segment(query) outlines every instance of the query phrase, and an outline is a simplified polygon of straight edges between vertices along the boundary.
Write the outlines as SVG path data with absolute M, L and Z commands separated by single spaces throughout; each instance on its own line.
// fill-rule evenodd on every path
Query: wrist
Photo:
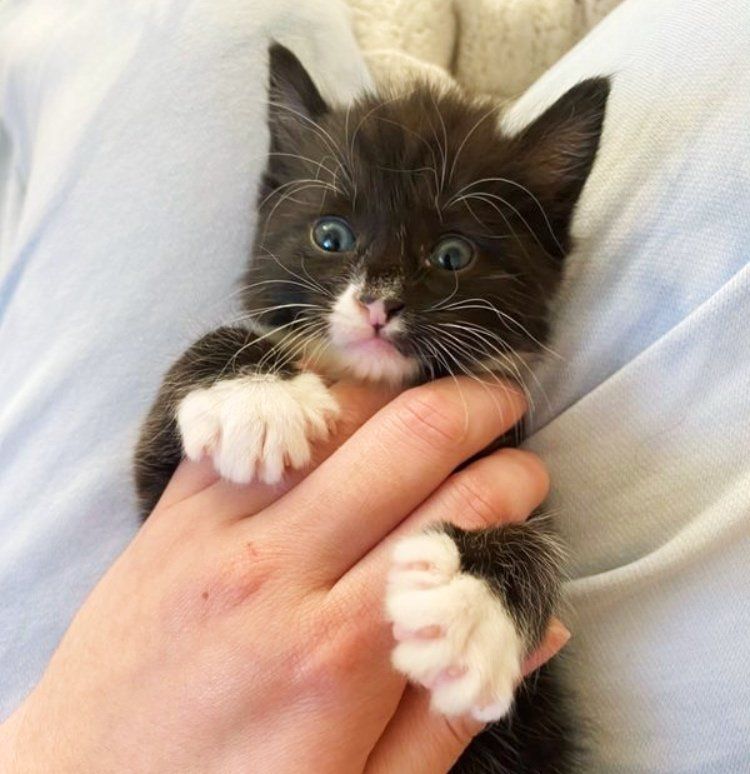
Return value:
M 21 764 L 19 757 L 18 742 L 22 723 L 23 705 L 0 725 L 0 770 L 9 774 L 16 774 L 16 772 L 26 771 L 31 770 L 29 766 Z
M 63 749 L 55 750 L 55 740 L 59 739 L 60 729 L 53 719 L 39 721 L 35 712 L 35 691 L 23 703 L 4 723 L 0 724 L 0 771 L 9 774 L 44 774 L 53 771 L 63 774 L 74 771 L 78 774 L 85 774 L 85 768 L 76 768 Z

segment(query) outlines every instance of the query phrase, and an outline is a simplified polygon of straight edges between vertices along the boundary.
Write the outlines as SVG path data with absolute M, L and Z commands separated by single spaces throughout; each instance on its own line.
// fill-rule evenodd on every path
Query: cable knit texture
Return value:
M 380 83 L 403 84 L 418 76 L 450 82 L 452 78 L 467 89 L 502 99 L 516 98 L 622 0 L 347 0 L 351 8 L 354 28 L 376 81 Z

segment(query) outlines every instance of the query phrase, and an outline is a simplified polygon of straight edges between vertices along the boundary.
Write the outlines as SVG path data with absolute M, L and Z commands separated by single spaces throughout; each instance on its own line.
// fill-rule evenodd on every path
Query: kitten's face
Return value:
M 569 222 L 598 146 L 608 88 L 607 80 L 590 80 L 574 88 L 517 138 L 504 137 L 497 128 L 497 113 L 492 107 L 420 87 L 407 97 L 366 99 L 347 110 L 329 110 L 298 61 L 286 50 L 275 46 L 271 52 L 271 154 L 263 191 L 253 264 L 248 274 L 245 302 L 256 323 L 292 353 L 332 373 L 403 383 L 445 374 L 505 372 L 518 377 L 518 357 L 538 351 L 547 333 L 547 309 L 560 277 L 562 261 L 569 247 Z

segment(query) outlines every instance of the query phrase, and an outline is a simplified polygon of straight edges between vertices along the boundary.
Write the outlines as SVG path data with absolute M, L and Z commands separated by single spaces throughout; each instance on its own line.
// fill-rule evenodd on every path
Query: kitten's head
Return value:
M 364 379 L 406 382 L 452 373 L 513 372 L 519 356 L 538 351 L 547 333 L 548 306 L 560 280 L 563 260 L 570 248 L 569 228 L 572 214 L 597 152 L 609 89 L 607 79 L 590 79 L 575 86 L 518 136 L 510 137 L 499 131 L 496 107 L 422 84 L 405 96 L 369 96 L 343 110 L 327 105 L 299 61 L 286 49 L 275 45 L 270 52 L 270 111 L 271 152 L 262 190 L 253 262 L 246 279 L 245 303 L 256 324 L 280 346 L 328 371 Z

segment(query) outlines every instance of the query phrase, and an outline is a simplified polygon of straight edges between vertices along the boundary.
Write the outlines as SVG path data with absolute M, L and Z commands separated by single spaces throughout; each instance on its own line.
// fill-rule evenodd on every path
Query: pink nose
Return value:
M 402 301 L 395 299 L 384 299 L 364 294 L 358 299 L 367 312 L 370 324 L 377 329 L 382 327 L 399 312 L 403 309 L 405 305 Z

